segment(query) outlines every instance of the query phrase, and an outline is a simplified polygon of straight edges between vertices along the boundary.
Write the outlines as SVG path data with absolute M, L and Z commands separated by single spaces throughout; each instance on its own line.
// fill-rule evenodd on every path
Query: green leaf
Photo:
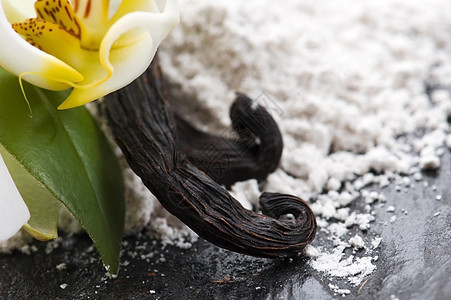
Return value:
M 27 224 L 23 226 L 27 232 L 35 238 L 42 241 L 50 240 L 57 237 L 58 207 L 57 199 L 18 162 L 13 155 L 6 151 L 6 149 L 0 144 L 0 152 L 16 185 L 30 212 L 31 217 Z
M 117 160 L 104 135 L 85 108 L 77 108 L 58 112 L 56 108 L 67 96 L 67 92 L 49 92 L 24 83 L 24 90 L 32 112 L 32 116 L 20 88 L 18 79 L 0 68 L 0 143 L 9 154 L 38 182 L 71 211 L 93 240 L 104 263 L 112 274 L 118 273 L 119 255 L 124 223 L 124 188 L 120 169 Z M 35 199 L 24 199 L 29 204 Z M 46 212 L 41 209 L 38 217 Z M 32 193 L 25 197 L 34 197 Z

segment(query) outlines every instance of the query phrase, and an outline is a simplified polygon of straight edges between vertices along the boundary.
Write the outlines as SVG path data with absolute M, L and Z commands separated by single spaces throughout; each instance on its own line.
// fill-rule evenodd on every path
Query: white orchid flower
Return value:
M 71 94 L 58 108 L 65 109 L 79 106 L 102 97 L 128 84 L 144 72 L 151 62 L 160 43 L 179 21 L 179 12 L 177 0 L 125 0 L 121 1 L 97 0 L 0 0 L 0 38 L 2 46 L 0 50 L 0 66 L 22 79 L 42 88 L 53 90 L 62 90 L 73 88 Z
M 22 226 L 26 224 L 30 217 L 29 211 L 26 205 L 17 189 L 1 155 L 0 156 L 0 241 L 6 240 L 13 236 Z

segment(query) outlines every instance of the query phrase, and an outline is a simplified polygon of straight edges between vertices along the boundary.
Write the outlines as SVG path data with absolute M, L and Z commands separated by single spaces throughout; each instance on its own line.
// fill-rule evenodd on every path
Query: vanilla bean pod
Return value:
M 300 251 L 313 240 L 316 232 L 316 223 L 314 214 L 305 202 L 299 198 L 288 195 L 265 193 L 259 198 L 265 215 L 245 209 L 224 189 L 207 175 L 194 166 L 185 156 L 176 135 L 175 120 L 167 100 L 161 73 L 158 64 L 154 62 L 146 73 L 133 83 L 106 98 L 104 102 L 105 110 L 113 135 L 124 154 L 130 166 L 166 209 L 195 231 L 199 236 L 221 247 L 244 254 L 261 257 L 276 257 L 291 256 Z M 284 219 L 287 214 L 294 215 L 294 220 Z
M 184 153 L 193 164 L 217 182 L 229 187 L 236 182 L 254 178 L 259 181 L 263 180 L 276 169 L 279 163 L 283 147 L 282 136 L 276 123 L 270 114 L 260 105 L 243 94 L 238 94 L 231 108 L 230 113 L 233 128 L 238 134 L 238 138 L 228 138 L 226 134 L 217 136 L 206 133 L 196 129 L 176 113 L 175 117 L 178 140 Z

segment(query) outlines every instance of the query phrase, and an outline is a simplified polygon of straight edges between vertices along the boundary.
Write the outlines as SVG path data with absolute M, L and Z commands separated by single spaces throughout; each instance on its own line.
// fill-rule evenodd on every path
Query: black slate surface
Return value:
M 451 299 L 451 153 L 446 149 L 440 170 L 423 175 L 423 180 L 418 182 L 412 180 L 414 188 L 397 188 L 392 184 L 382 190 L 388 201 L 384 204 L 376 202 L 372 206 L 377 216 L 367 233 L 361 234 L 368 243 L 373 236 L 382 236 L 382 242 L 374 254 L 380 256 L 376 263 L 377 269 L 358 286 L 353 286 L 343 279 L 328 276 L 313 269 L 305 257 L 273 260 L 248 257 L 217 248 L 203 241 L 196 242 L 189 251 L 170 246 L 164 247 L 144 234 L 126 238 L 119 277 L 112 279 L 108 278 L 97 253 L 86 235 L 67 236 L 62 238 L 58 245 L 50 254 L 45 253 L 50 247 L 47 243 L 33 242 L 38 249 L 30 255 L 19 253 L 0 255 L 0 299 L 338 299 L 343 297 L 330 290 L 329 283 L 352 291 L 345 299 Z M 313 245 L 321 245 L 328 236 L 320 230 Z M 363 200 L 351 204 L 352 209 L 361 210 L 365 204 Z M 396 212 L 386 212 L 389 205 L 395 206 Z M 394 213 L 398 217 L 393 224 L 389 222 Z M 350 235 L 360 232 L 356 227 Z M 65 269 L 60 268 L 64 262 Z

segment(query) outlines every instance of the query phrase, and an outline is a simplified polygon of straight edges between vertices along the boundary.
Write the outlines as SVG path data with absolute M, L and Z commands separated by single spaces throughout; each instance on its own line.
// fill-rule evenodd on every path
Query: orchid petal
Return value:
M 94 100 L 98 99 L 127 85 L 144 72 L 148 65 L 143 62 L 147 61 L 151 61 L 155 54 L 156 53 L 149 48 L 152 47 L 152 42 L 150 38 L 146 38 L 130 46 L 112 51 L 111 56 L 112 63 L 114 67 L 114 72 L 109 79 L 102 84 L 88 88 L 74 88 L 72 92 L 69 96 L 57 109 L 67 109 L 79 106 Z M 98 73 L 105 72 L 105 68 L 96 68 Z
M 162 13 L 138 12 L 129 13 L 118 20 L 109 30 L 102 41 L 99 52 L 100 62 L 108 73 L 107 80 L 99 85 L 87 89 L 75 87 L 70 96 L 57 108 L 66 109 L 82 105 L 121 88 L 128 84 L 144 72 L 151 62 L 161 41 L 163 40 L 174 26 L 178 24 L 179 20 L 178 8 L 176 0 L 168 0 Z M 142 39 L 126 47 L 112 48 L 115 41 L 124 34 L 137 29 L 146 29 L 145 34 Z
M 54 23 L 55 26 L 60 26 L 62 31 L 63 30 L 72 35 L 77 39 L 81 39 L 84 29 L 84 25 L 73 10 L 72 6 L 68 0 L 64 1 L 60 0 L 56 1 L 41 0 L 37 0 L 35 4 L 35 8 L 38 20 L 34 19 L 33 21 L 39 21 L 39 19 Z M 35 35 L 40 34 L 37 32 L 29 32 Z
M 30 44 L 18 34 L 13 29 L 7 18 L 3 9 L 4 2 L 9 3 L 2 0 L 2 5 L 0 5 L 0 39 L 3 45 L 16 45 L 13 47 L 4 47 L 0 53 L 0 66 L 16 76 L 23 76 L 23 79 L 35 85 L 46 89 L 55 90 L 63 90 L 70 87 L 66 82 L 77 82 L 83 80 L 83 76 L 70 66 L 58 59 L 38 49 Z
M 77 65 L 80 64 L 79 56 L 80 50 L 80 40 L 75 36 L 62 28 L 61 26 L 41 18 L 35 18 L 33 19 L 28 19 L 24 22 L 12 24 L 12 28 L 21 35 L 26 37 L 26 41 L 46 53 L 51 55 L 56 58 L 69 64 L 73 67 L 77 68 Z
M 21 22 L 28 18 L 37 17 L 34 8 L 34 4 L 35 0 L 2 0 L 0 5 L 5 12 L 9 22 L 12 23 L 16 23 Z
M 77 0 L 73 2 L 74 10 L 77 14 L 79 18 L 82 18 L 84 23 L 89 26 L 91 25 L 96 26 L 107 21 L 108 16 L 109 6 L 109 0 L 97 0 L 93 1 L 89 0 Z
M 148 0 L 130 0 L 128 1 L 122 1 L 112 18 L 113 21 L 115 21 L 129 13 L 134 12 L 140 11 L 141 12 L 155 12 L 159 13 L 163 11 L 163 8 L 161 11 L 155 0 L 150 1 Z
M 111 24 L 107 27 L 109 28 L 116 22 L 121 18 L 126 15 L 133 12 L 140 12 L 161 13 L 164 9 L 164 5 L 160 8 L 155 1 L 151 0 L 131 0 L 127 1 L 122 1 L 117 9 L 108 23 Z M 132 30 L 125 33 L 118 38 L 114 43 L 115 48 L 124 46 L 135 43 L 137 41 L 135 32 Z M 168 1 L 165 0 L 161 0 L 163 3 L 164 4 Z M 106 33 L 106 30 L 103 35 L 103 37 Z
M 29 211 L 19 192 L 16 187 L 12 178 L 5 164 L 3 159 L 0 154 L 0 241 L 5 240 L 11 237 L 25 224 L 26 224 L 30 217 Z

